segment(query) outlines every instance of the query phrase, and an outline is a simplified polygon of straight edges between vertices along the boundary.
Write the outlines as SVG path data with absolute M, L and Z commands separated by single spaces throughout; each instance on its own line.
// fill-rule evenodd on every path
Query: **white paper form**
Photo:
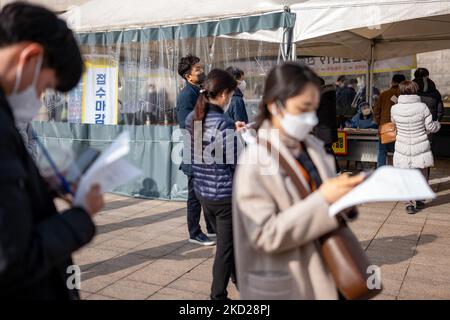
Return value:
M 370 177 L 339 200 L 329 207 L 329 212 L 330 216 L 334 216 L 344 209 L 357 205 L 371 202 L 394 201 L 423 200 L 433 199 L 437 196 L 431 189 L 420 171 L 416 169 L 401 169 L 390 166 L 384 166 L 375 171 Z
M 141 170 L 122 158 L 129 153 L 130 149 L 129 145 L 130 141 L 129 132 L 123 132 L 98 158 L 81 178 L 75 198 L 74 204 L 85 207 L 85 201 L 86 195 L 89 191 L 92 185 L 97 184 L 100 186 L 102 192 L 107 192 L 134 179 L 143 173 Z

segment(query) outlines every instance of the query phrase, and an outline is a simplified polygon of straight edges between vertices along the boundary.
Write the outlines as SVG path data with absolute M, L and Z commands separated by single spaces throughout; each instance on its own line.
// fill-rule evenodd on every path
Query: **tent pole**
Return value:
M 292 42 L 291 49 L 291 59 L 292 61 L 296 61 L 297 60 L 297 56 L 296 51 L 297 53 L 296 47 L 296 43 L 294 42 Z
M 281 52 L 283 61 L 286 61 L 292 59 L 292 49 L 293 39 L 293 27 L 285 27 L 283 31 L 282 48 Z M 284 12 L 289 13 L 290 13 L 290 8 L 286 6 L 284 8 Z
M 366 101 L 370 103 L 371 107 L 372 106 L 373 88 L 373 83 L 374 63 L 375 43 L 376 42 L 372 41 L 370 51 L 370 60 L 368 64 L 368 74 L 366 88 Z

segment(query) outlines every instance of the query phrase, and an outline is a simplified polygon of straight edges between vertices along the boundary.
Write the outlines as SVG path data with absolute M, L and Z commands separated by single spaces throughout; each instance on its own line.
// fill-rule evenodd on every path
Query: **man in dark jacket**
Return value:
M 317 125 L 314 129 L 314 135 L 323 141 L 324 141 L 326 151 L 335 158 L 336 168 L 338 173 L 340 169 L 332 147 L 333 143 L 337 142 L 338 138 L 337 131 L 336 106 L 336 87 L 333 85 L 326 85 L 324 79 L 320 78 L 319 79 L 321 86 L 321 94 L 320 103 L 317 112 L 318 119 L 319 121 Z
M 435 84 L 429 77 L 429 71 L 425 68 L 418 68 L 415 72 L 413 81 L 419 85 L 418 95 L 421 97 L 421 101 L 428 106 L 433 117 L 433 121 L 441 121 L 444 115 L 444 106 L 440 92 L 437 89 Z
M 188 55 L 180 60 L 178 67 L 178 74 L 186 81 L 185 86 L 181 91 L 177 98 L 176 113 L 177 111 L 177 120 L 181 129 L 186 129 L 185 123 L 187 116 L 193 111 L 200 93 L 200 88 L 205 78 L 205 74 L 201 65 L 198 57 L 192 55 Z M 207 246 L 216 244 L 208 237 L 215 237 L 215 229 L 205 216 L 205 219 L 208 235 L 205 235 L 202 231 L 200 225 L 201 206 L 199 201 L 196 196 L 194 189 L 194 176 L 191 164 L 182 162 L 180 168 L 188 178 L 187 220 L 189 235 L 189 242 Z
M 75 207 L 59 214 L 54 204 L 52 195 L 39 173 L 25 146 L 16 124 L 23 121 L 28 122 L 38 113 L 40 105 L 39 95 L 47 88 L 55 88 L 62 92 L 66 92 L 76 86 L 82 73 L 83 65 L 80 52 L 72 33 L 67 27 L 65 22 L 57 18 L 55 14 L 43 8 L 20 3 L 14 3 L 4 7 L 0 14 L 0 270 L 0 299 L 78 299 L 79 268 L 73 265 L 71 254 L 89 242 L 95 234 L 95 227 L 91 218 L 103 205 L 103 199 L 98 187 L 93 188 L 87 195 L 85 208 Z
M 357 85 L 358 83 L 356 79 L 350 79 L 345 81 L 345 85 L 342 89 L 338 90 L 336 95 L 337 111 L 337 115 L 342 117 L 351 118 L 356 112 L 356 108 L 352 108 L 352 104 L 355 98 Z
M 445 114 L 444 105 L 441 94 L 438 90 L 434 82 L 429 77 L 429 73 L 428 69 L 424 68 L 418 68 L 415 72 L 413 81 L 417 83 L 419 87 L 418 93 L 417 93 L 420 97 L 422 102 L 426 104 L 430 111 L 431 112 L 433 121 L 441 121 Z M 428 137 L 431 144 L 433 148 L 434 134 L 430 134 Z M 430 168 L 427 168 L 427 180 L 430 175 Z
M 231 74 L 238 84 L 238 86 L 236 87 L 229 106 L 225 113 L 228 118 L 234 123 L 239 122 L 245 122 L 246 124 L 249 122 L 245 103 L 243 98 L 243 94 L 246 89 L 246 83 L 244 77 L 244 73 L 241 69 L 234 67 L 230 67 L 225 70 Z

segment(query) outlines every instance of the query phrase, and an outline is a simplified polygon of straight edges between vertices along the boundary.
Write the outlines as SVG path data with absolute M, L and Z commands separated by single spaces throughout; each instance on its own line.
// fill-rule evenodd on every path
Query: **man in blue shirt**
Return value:
M 178 74 L 186 81 L 185 86 L 178 95 L 176 108 L 177 116 L 177 120 L 181 129 L 185 129 L 185 122 L 188 115 L 193 111 L 200 93 L 200 88 L 205 78 L 205 74 L 199 58 L 190 54 L 181 58 L 178 67 Z M 215 237 L 215 229 L 205 216 L 205 219 L 208 235 L 205 235 L 202 231 L 199 223 L 200 219 L 201 207 L 200 203 L 196 196 L 194 189 L 194 176 L 191 164 L 182 163 L 180 168 L 188 178 L 187 220 L 190 238 L 189 242 L 207 246 L 216 244 L 211 238 Z

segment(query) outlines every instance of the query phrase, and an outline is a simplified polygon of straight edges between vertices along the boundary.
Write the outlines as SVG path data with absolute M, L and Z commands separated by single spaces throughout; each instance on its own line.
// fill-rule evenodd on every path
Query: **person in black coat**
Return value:
M 241 69 L 234 67 L 230 67 L 225 70 L 231 74 L 236 81 L 237 81 L 238 85 L 235 89 L 229 106 L 225 113 L 225 114 L 233 123 L 240 122 L 244 122 L 247 124 L 249 121 L 245 103 L 243 98 L 243 94 L 246 89 L 246 83 L 244 77 L 244 73 Z
M 419 90 L 417 94 L 421 97 L 421 101 L 427 105 L 432 115 L 434 121 L 441 121 L 444 115 L 444 106 L 440 92 L 438 91 L 434 82 L 429 77 L 429 71 L 425 68 L 418 68 L 415 72 L 413 81 L 417 83 L 419 87 Z
M 350 79 L 346 81 L 344 87 L 338 90 L 336 94 L 337 114 L 339 116 L 350 118 L 356 113 L 356 109 L 351 107 L 355 98 L 357 85 L 358 83 L 356 79 Z
M 76 86 L 82 74 L 83 66 L 81 55 L 72 33 L 65 23 L 48 10 L 37 6 L 20 3 L 14 3 L 4 7 L 0 13 L 0 299 L 79 299 L 78 290 L 79 268 L 73 265 L 71 254 L 89 242 L 95 234 L 95 226 L 91 217 L 103 207 L 103 199 L 98 186 L 92 188 L 84 202 L 83 207 L 74 207 L 59 214 L 54 204 L 54 199 L 27 150 L 17 127 L 17 123 L 28 122 L 38 113 L 40 105 L 39 95 L 47 88 L 54 88 L 65 93 Z
M 319 121 L 313 132 L 315 136 L 322 140 L 324 142 L 325 150 L 335 158 L 336 162 L 336 168 L 338 173 L 340 171 L 339 166 L 332 147 L 333 143 L 338 141 L 337 127 L 336 108 L 336 85 L 326 85 L 324 79 L 318 78 L 321 85 L 321 95 L 320 102 L 319 106 L 317 110 L 317 116 Z

